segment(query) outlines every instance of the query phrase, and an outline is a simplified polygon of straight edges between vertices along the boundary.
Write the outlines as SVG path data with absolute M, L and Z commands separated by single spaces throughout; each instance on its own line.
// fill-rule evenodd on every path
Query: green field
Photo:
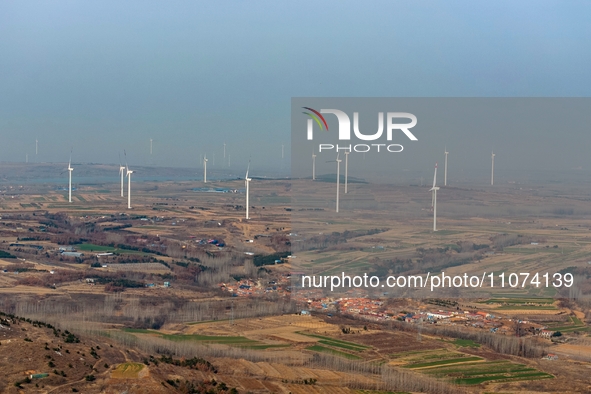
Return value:
M 390 358 L 395 359 L 400 359 L 405 358 L 411 356 L 416 356 L 428 354 L 445 350 L 444 348 L 435 348 L 437 349 L 424 350 L 414 351 L 400 352 L 393 354 L 390 355 Z
M 569 324 L 555 325 L 549 325 L 549 329 L 553 331 L 569 332 L 570 331 L 590 331 L 591 327 L 587 327 L 580 319 L 575 316 L 569 316 Z
M 553 378 L 553 375 L 548 374 L 522 364 L 519 364 L 504 360 L 495 361 L 461 364 L 462 365 L 436 367 L 421 371 L 425 373 L 439 377 L 452 378 L 457 384 L 474 385 L 489 382 L 532 380 Z
M 429 362 L 412 364 L 403 366 L 403 368 L 413 369 L 422 368 L 428 368 L 430 367 L 446 365 L 462 363 L 466 362 L 479 361 L 483 360 L 482 358 L 475 356 L 470 357 L 464 356 L 463 357 L 453 358 Z
M 254 345 L 240 346 L 246 349 L 261 350 L 271 349 L 278 348 L 286 348 L 290 346 L 289 344 L 278 344 L 274 345 L 270 344 L 266 344 L 262 345 Z
M 124 328 L 121 330 L 130 333 L 152 334 L 155 334 L 160 335 L 160 333 L 158 331 L 145 329 L 125 328 Z
M 319 335 L 300 332 L 297 332 L 298 334 L 314 338 L 319 339 L 318 343 L 330 346 L 344 349 L 359 352 L 369 349 L 370 347 L 336 339 Z
M 263 343 L 240 336 L 210 336 L 193 334 L 189 335 L 177 334 L 161 334 L 161 337 L 168 340 L 177 342 L 188 341 L 193 341 L 206 343 L 225 344 L 235 346 L 247 346 L 264 345 Z
M 146 255 L 147 253 L 141 251 L 122 249 L 115 248 L 110 246 L 106 246 L 86 243 L 82 243 L 84 244 L 74 245 L 74 246 L 78 251 L 85 252 L 111 253 L 128 254 L 142 254 Z
M 211 320 L 201 321 L 186 323 L 188 325 L 195 325 L 209 323 L 221 322 L 225 321 L 229 321 L 231 319 L 221 319 L 219 320 Z M 237 320 L 236 318 L 235 320 Z
M 358 360 L 362 358 L 358 356 L 353 354 L 343 352 L 322 346 L 318 345 L 314 345 L 307 348 L 305 349 L 312 351 L 331 354 L 349 359 L 350 359 Z
M 80 251 L 84 251 L 103 252 L 113 252 L 117 250 L 113 247 L 90 244 L 84 243 L 86 244 L 80 244 L 75 246 L 76 249 Z
M 512 298 L 492 298 L 482 302 L 488 304 L 538 304 L 542 305 L 547 304 L 552 304 L 556 301 L 552 298 L 542 298 L 514 297 Z
M 122 331 L 134 334 L 148 334 L 157 335 L 164 339 L 175 342 L 181 342 L 192 341 L 207 344 L 222 344 L 230 346 L 247 348 L 255 350 L 263 350 L 273 348 L 289 347 L 289 344 L 268 344 L 241 336 L 212 336 L 193 334 L 186 335 L 182 334 L 164 334 L 156 330 L 141 329 L 127 328 L 123 328 Z
M 457 347 L 463 347 L 478 348 L 482 345 L 471 340 L 463 339 L 456 339 L 454 340 L 449 342 L 453 344 Z
M 520 305 L 517 304 L 513 305 L 504 305 L 497 308 L 494 310 L 557 310 L 556 306 L 550 305 Z

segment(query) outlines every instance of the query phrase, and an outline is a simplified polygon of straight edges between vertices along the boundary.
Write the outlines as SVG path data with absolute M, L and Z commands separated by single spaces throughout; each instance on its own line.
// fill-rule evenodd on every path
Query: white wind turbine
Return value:
M 316 175 L 315 165 L 316 155 L 314 150 L 313 149 L 312 158 L 312 180 L 315 180 L 315 173 Z
M 343 161 L 339 159 L 339 153 L 337 153 L 337 157 L 335 161 L 327 161 L 327 163 L 330 162 L 336 162 L 337 164 L 337 172 L 336 187 L 337 185 L 336 194 L 336 211 L 338 214 L 339 210 L 339 203 L 340 175 L 340 163 Z
M 128 209 L 131 209 L 131 174 L 135 171 L 129 170 L 127 162 L 127 158 L 126 161 L 126 175 L 128 179 Z M 125 159 L 126 157 L 126 152 L 124 151 Z
M 447 186 L 447 169 L 448 155 L 449 153 L 445 147 L 445 157 L 444 174 L 444 186 Z
M 204 171 L 204 183 L 207 183 L 207 164 L 208 158 L 207 160 L 206 156 L 205 154 L 203 159 Z
M 492 162 L 491 171 L 491 186 L 494 185 L 494 160 L 495 156 L 494 152 L 491 152 L 491 158 Z
M 124 178 L 125 174 L 124 172 L 126 168 L 126 167 L 122 165 L 120 158 L 120 152 L 119 155 L 119 159 L 120 163 L 119 172 L 121 179 L 121 197 L 124 197 Z
M 246 215 L 245 217 L 247 220 L 250 219 L 249 214 L 249 184 L 252 179 L 248 177 L 249 173 L 250 162 L 249 162 L 246 173 L 245 178 L 246 199 Z
M 440 188 L 436 186 L 437 172 L 437 168 L 438 166 L 436 162 L 435 168 L 433 184 L 433 186 L 429 191 L 433 192 L 432 193 L 433 209 L 433 232 L 437 231 L 436 224 L 436 211 L 437 195 L 437 191 Z
M 346 195 L 348 192 L 348 157 L 350 153 L 350 151 L 346 151 L 344 152 L 345 156 L 345 178 L 344 183 L 345 181 L 345 186 L 344 191 Z
M 71 160 L 72 152 L 71 150 L 70 158 L 67 169 L 69 173 L 69 203 L 73 202 L 72 201 L 72 173 L 73 169 L 71 166 Z

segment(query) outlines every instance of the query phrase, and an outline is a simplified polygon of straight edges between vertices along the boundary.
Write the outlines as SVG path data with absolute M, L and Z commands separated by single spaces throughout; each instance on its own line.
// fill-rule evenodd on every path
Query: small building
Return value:
M 445 312 L 438 312 L 436 313 L 432 312 L 427 312 L 427 316 L 430 318 L 435 319 L 446 319 L 451 317 L 451 313 Z
M 69 252 L 65 251 L 61 253 L 62 256 L 75 257 L 79 257 L 83 256 L 83 253 L 77 252 Z
M 558 356 L 556 354 L 552 353 L 549 353 L 543 358 L 547 360 L 553 360 L 551 361 L 558 360 Z
M 548 339 L 552 337 L 554 333 L 554 331 L 546 330 L 540 330 L 539 336 L 543 338 L 544 338 Z
M 163 283 L 163 287 L 167 288 L 170 287 L 170 282 L 167 281 Z

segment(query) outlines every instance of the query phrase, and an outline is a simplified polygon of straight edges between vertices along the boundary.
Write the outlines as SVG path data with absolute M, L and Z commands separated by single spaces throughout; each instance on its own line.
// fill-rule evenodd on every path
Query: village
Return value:
M 550 341 L 556 341 L 561 339 L 562 333 L 538 322 L 524 319 L 520 319 L 498 312 L 494 312 L 495 305 L 485 304 L 479 304 L 474 302 L 463 304 L 445 300 L 423 300 L 408 303 L 415 309 L 406 308 L 402 309 L 389 306 L 388 299 L 376 299 L 353 294 L 348 297 L 330 297 L 323 295 L 320 290 L 303 293 L 296 290 L 291 292 L 291 276 L 287 274 L 275 280 L 264 283 L 259 280 L 243 279 L 232 284 L 226 283 L 219 284 L 220 289 L 231 293 L 233 297 L 263 297 L 271 293 L 284 297 L 292 296 L 299 307 L 300 315 L 320 314 L 330 318 L 334 315 L 339 314 L 362 320 L 380 323 L 386 323 L 390 321 L 397 321 L 412 325 L 444 325 L 468 327 L 477 330 L 485 330 L 494 334 L 518 336 L 522 337 L 533 336 Z M 491 310 L 484 310 L 483 305 L 490 306 Z M 444 310 L 440 305 L 445 305 Z

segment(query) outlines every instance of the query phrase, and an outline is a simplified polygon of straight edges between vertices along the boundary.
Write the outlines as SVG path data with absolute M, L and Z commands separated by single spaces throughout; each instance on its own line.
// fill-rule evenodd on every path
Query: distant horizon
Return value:
M 203 2 L 183 2 L 165 5 L 159 2 L 119 2 L 108 0 L 97 2 L 6 2 L 0 15 L 0 45 L 2 52 L 0 80 L 0 106 L 0 159 L 18 162 L 35 155 L 35 140 L 39 140 L 39 160 L 66 162 L 73 146 L 73 160 L 115 164 L 126 149 L 129 163 L 187 167 L 197 166 L 201 153 L 222 162 L 224 142 L 233 167 L 246 167 L 249 160 L 258 168 L 273 170 L 281 166 L 281 144 L 285 145 L 284 166 L 290 161 L 290 102 L 293 97 L 591 97 L 591 47 L 587 44 L 591 29 L 586 17 L 591 14 L 591 3 L 572 3 L 567 8 L 560 2 L 499 1 L 492 4 L 461 1 L 415 3 L 384 1 L 365 3 L 351 1 L 314 3 L 230 2 L 230 8 Z M 457 149 L 449 145 L 457 163 Z M 443 152 L 445 138 L 438 139 Z M 150 157 L 150 138 L 153 142 L 153 153 Z

